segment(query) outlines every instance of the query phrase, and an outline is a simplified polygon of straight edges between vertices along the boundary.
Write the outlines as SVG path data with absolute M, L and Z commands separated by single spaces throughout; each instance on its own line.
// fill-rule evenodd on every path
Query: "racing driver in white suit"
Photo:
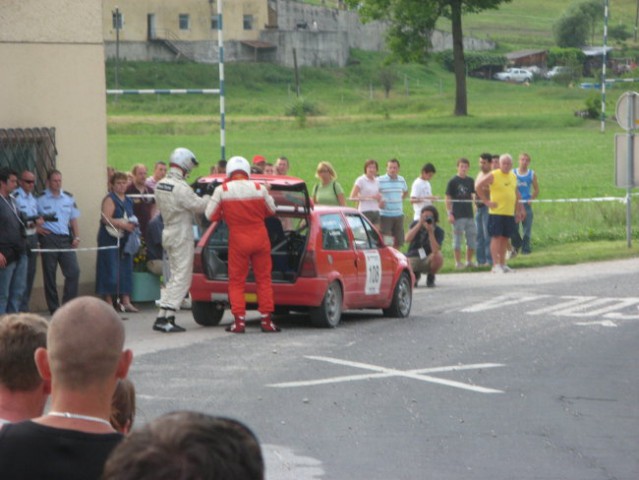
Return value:
M 154 330 L 166 333 L 182 332 L 186 330 L 175 323 L 175 313 L 179 308 L 191 285 L 194 250 L 193 213 L 203 213 L 209 200 L 209 195 L 199 197 L 188 184 L 185 179 L 188 174 L 198 163 L 193 153 L 185 148 L 176 148 L 170 156 L 170 168 L 165 178 L 158 182 L 155 188 L 155 200 L 164 221 L 164 229 L 162 235 L 162 245 L 167 254 L 169 267 L 171 274 L 166 286 L 161 295 L 158 315 L 153 326 Z

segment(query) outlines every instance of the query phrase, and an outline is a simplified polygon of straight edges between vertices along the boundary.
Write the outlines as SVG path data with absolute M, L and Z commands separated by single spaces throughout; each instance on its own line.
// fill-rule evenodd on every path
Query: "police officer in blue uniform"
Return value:
M 58 221 L 46 221 L 37 229 L 41 249 L 66 250 L 76 249 L 80 242 L 78 220 L 80 213 L 72 195 L 62 190 L 62 173 L 57 170 L 51 170 L 47 176 L 47 188 L 37 201 L 39 214 L 47 217 L 56 216 Z M 60 305 L 57 289 L 56 278 L 57 267 L 59 263 L 64 279 L 64 285 L 62 303 L 65 303 L 78 295 L 80 271 L 75 251 L 59 251 L 55 252 L 42 252 L 42 262 L 44 281 L 45 296 L 48 308 L 52 315 Z
M 27 279 L 26 290 L 20 306 L 20 312 L 29 312 L 29 303 L 36 270 L 36 266 L 37 252 L 30 251 L 38 248 L 38 239 L 36 229 L 37 226 L 43 224 L 43 219 L 38 213 L 37 200 L 33 193 L 35 186 L 35 175 L 27 169 L 21 173 L 18 183 L 21 186 L 13 192 L 17 206 L 21 213 L 26 229 L 26 238 L 28 249 L 27 256 L 28 256 Z

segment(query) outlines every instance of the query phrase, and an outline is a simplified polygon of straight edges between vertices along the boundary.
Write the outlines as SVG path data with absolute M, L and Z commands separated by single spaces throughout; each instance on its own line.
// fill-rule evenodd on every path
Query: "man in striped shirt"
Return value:
M 399 175 L 400 162 L 394 158 L 387 161 L 387 173 L 379 177 L 379 190 L 382 196 L 380 219 L 381 231 L 384 236 L 393 236 L 393 246 L 398 249 L 404 244 L 404 225 L 403 200 L 408 196 L 408 188 L 405 179 Z

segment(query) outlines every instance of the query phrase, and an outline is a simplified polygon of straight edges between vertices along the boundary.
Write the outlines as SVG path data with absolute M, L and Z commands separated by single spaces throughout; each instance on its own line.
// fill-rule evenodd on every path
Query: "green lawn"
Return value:
M 291 70 L 269 65 L 228 65 L 226 156 L 241 155 L 249 158 L 259 153 L 271 160 L 285 154 L 292 162 L 292 173 L 314 184 L 313 170 L 319 161 L 327 160 L 334 164 L 344 189 L 349 192 L 367 157 L 377 159 L 384 168 L 386 160 L 395 156 L 402 162 L 401 173 L 410 184 L 426 161 L 434 163 L 438 171 L 432 183 L 435 194 L 443 196 L 447 182 L 454 173 L 458 157 L 470 158 L 472 175 L 477 173 L 477 157 L 482 151 L 517 154 L 528 151 L 540 182 L 542 199 L 586 198 L 625 195 L 625 191 L 614 186 L 614 161 L 613 136 L 621 131 L 615 121 L 608 120 L 605 133 L 600 133 L 600 121 L 575 118 L 574 111 L 583 109 L 587 97 L 596 93 L 539 80 L 527 86 L 475 79 L 468 79 L 469 117 L 451 116 L 454 94 L 453 76 L 434 64 L 427 66 L 410 65 L 398 67 L 400 80 L 387 100 L 373 81 L 381 62 L 381 57 L 354 51 L 358 63 L 343 69 L 304 69 L 302 73 L 304 98 L 318 112 L 303 119 L 284 115 L 295 99 L 290 90 Z M 217 97 L 156 97 L 109 98 L 109 164 L 123 170 L 140 161 L 150 166 L 157 160 L 166 159 L 173 148 L 183 146 L 193 149 L 202 165 L 195 175 L 205 174 L 220 157 L 219 106 Z M 535 207 L 534 255 L 514 260 L 514 266 L 531 266 L 637 254 L 637 249 L 625 248 L 625 206 L 620 202 L 581 203 L 542 203 Z M 181 64 L 130 65 L 124 71 L 123 82 L 135 87 L 136 75 L 154 75 L 162 82 L 155 87 L 179 86 L 188 87 L 208 86 L 210 67 L 184 64 L 185 79 L 179 80 Z M 609 115 L 623 89 L 619 88 L 608 90 Z M 634 207 L 634 243 L 639 240 L 639 216 Z M 450 228 L 445 224 L 449 236 L 444 251 L 450 257 Z M 411 212 L 408 202 L 404 211 Z

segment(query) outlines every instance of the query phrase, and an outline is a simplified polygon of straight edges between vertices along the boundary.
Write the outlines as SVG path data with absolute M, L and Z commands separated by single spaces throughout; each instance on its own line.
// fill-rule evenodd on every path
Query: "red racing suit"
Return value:
M 213 221 L 225 220 L 229 230 L 228 264 L 229 286 L 229 298 L 233 315 L 237 317 L 244 317 L 246 312 L 245 284 L 249 268 L 249 261 L 252 266 L 257 286 L 258 309 L 262 315 L 272 313 L 274 309 L 271 275 L 272 271 L 271 246 L 264 218 L 274 215 L 276 208 L 274 201 L 264 186 L 246 179 L 242 176 L 236 176 L 226 181 L 215 190 L 205 210 L 206 217 Z

